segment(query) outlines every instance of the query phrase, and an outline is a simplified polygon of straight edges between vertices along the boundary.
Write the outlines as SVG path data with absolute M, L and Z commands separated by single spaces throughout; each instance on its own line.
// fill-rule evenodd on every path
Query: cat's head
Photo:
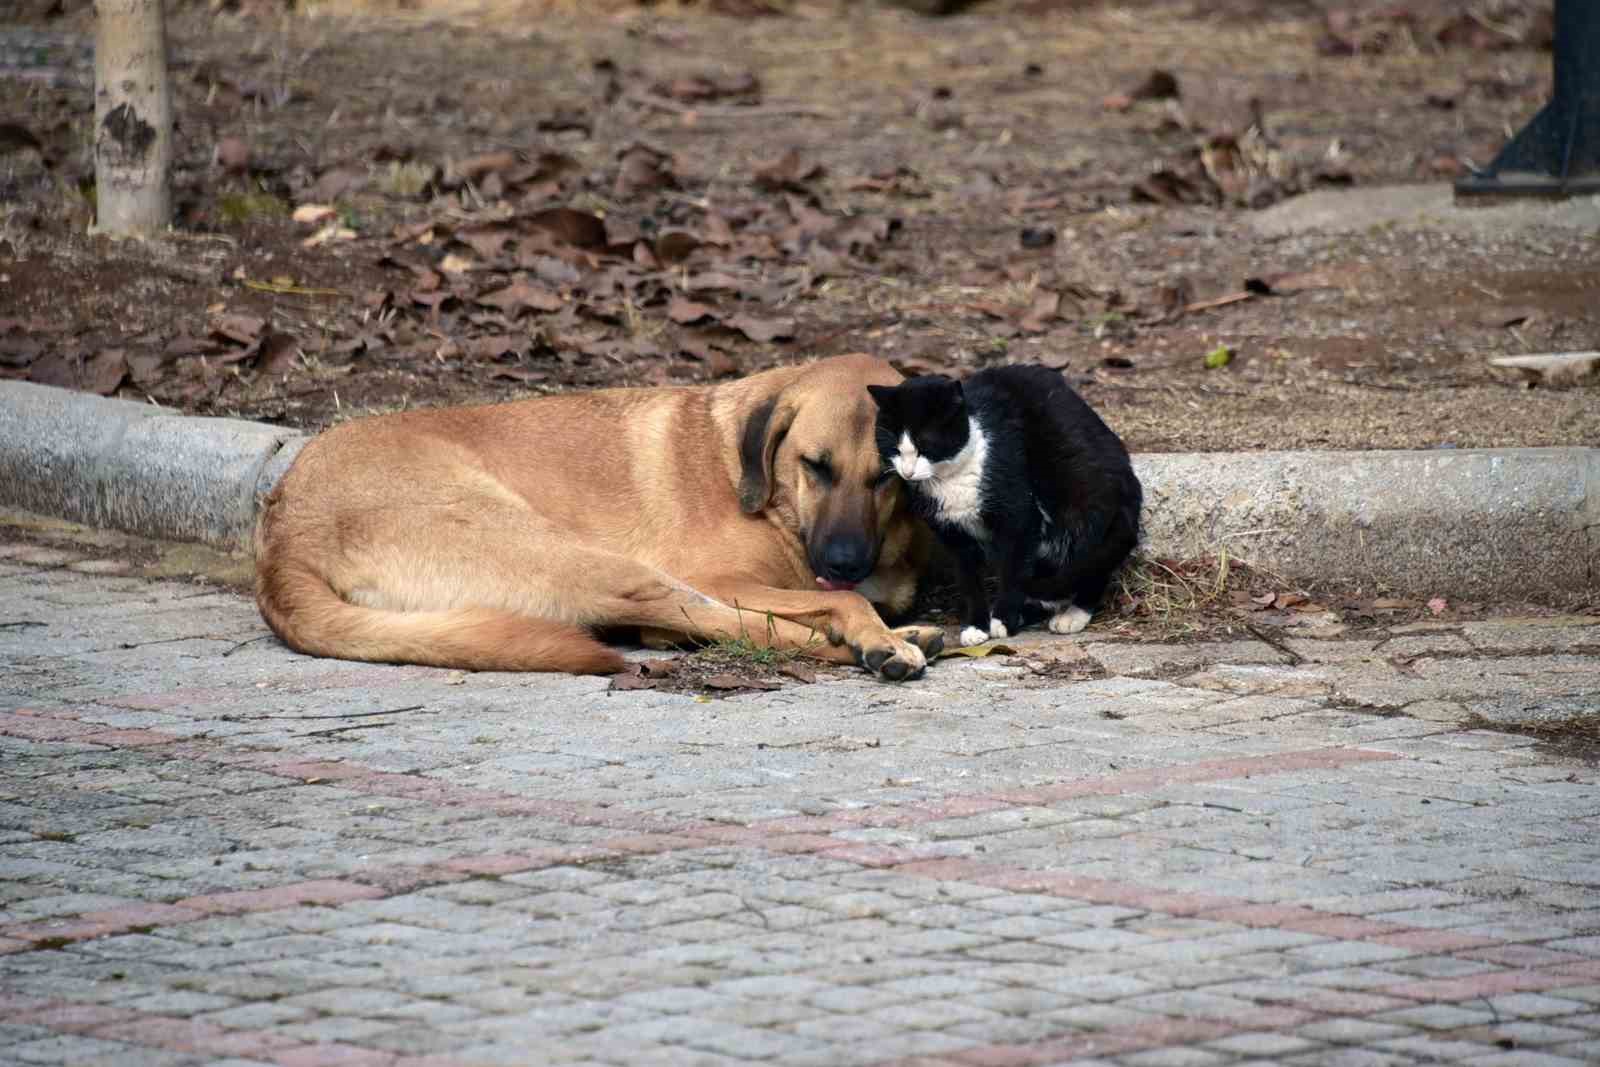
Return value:
M 969 436 L 969 415 L 963 388 L 959 381 L 943 375 L 925 375 L 909 379 L 895 386 L 869 386 L 869 391 L 878 406 L 875 434 L 879 451 L 887 467 L 891 467 L 904 479 L 911 482 L 926 480 L 934 475 L 933 465 L 951 459 L 966 446 Z

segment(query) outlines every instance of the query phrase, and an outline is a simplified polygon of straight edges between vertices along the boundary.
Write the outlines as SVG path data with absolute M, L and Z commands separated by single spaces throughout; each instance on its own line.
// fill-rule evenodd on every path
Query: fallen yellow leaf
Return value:
M 963 647 L 947 647 L 935 658 L 940 659 L 955 656 L 959 656 L 971 658 L 984 658 L 994 654 L 1005 655 L 1015 655 L 1017 650 L 1010 646 L 995 642 L 988 642 L 980 645 Z

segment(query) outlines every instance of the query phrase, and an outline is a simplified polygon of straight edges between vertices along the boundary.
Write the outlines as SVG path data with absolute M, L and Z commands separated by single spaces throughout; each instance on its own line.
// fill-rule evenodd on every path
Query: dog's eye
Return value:
M 809 472 L 821 482 L 830 483 L 834 480 L 834 474 L 830 462 L 825 458 L 814 458 L 802 456 L 801 461 Z

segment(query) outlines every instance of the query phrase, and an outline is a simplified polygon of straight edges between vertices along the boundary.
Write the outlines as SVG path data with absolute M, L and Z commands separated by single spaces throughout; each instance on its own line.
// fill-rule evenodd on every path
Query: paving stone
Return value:
M 1121 1057 L 1120 1062 L 1131 1067 L 1210 1067 L 1230 1061 L 1231 1057 L 1199 1048 L 1167 1048 L 1138 1053 Z
M 1378 1023 L 1425 1028 L 1431 1030 L 1449 1030 L 1467 1026 L 1483 1025 L 1494 1021 L 1495 1017 L 1491 1012 L 1445 1004 L 1432 1004 L 1424 1006 L 1385 1013 L 1373 1017 Z
M 1422 663 L 1415 679 L 1373 670 L 1375 640 L 1296 642 L 1305 664 L 1286 672 L 1260 641 L 1161 646 L 1094 640 L 1112 670 L 1164 676 L 1044 685 L 1007 666 L 938 664 L 924 681 L 890 689 L 860 676 L 702 705 L 683 695 L 606 693 L 604 679 L 487 675 L 318 661 L 260 641 L 223 660 L 199 632 L 229 634 L 227 646 L 264 632 L 250 602 L 231 595 L 182 600 L 189 586 L 52 570 L 17 603 L 52 615 L 74 640 L 27 646 L 26 703 L 9 673 L 0 692 L 0 1019 L 17 1014 L 6 997 L 59 997 L 62 1006 L 0 1025 L 0 1061 L 26 1063 L 338 1062 L 433 1067 L 475 1062 L 525 1065 L 531 1042 L 549 1064 L 661 1067 L 765 1062 L 803 1067 L 1038 1063 L 1030 1043 L 1078 1033 L 1177 1034 L 1203 1020 L 1250 1030 L 1127 1050 L 1117 1064 L 1529 1062 L 1538 1054 L 1577 1060 L 1600 1028 L 1600 909 L 1593 904 L 1597 774 L 1516 736 L 1456 727 L 1461 715 L 1502 713 L 1554 671 L 1589 668 L 1514 636 L 1477 695 L 1442 691 L 1470 661 L 1459 631 L 1399 633 L 1390 643 Z M 1429 687 L 1451 714 L 1437 721 L 1356 714 L 1337 702 L 1364 687 Z M 156 908 L 121 930 L 81 916 L 231 893 L 242 908 L 182 922 Z M 422 703 L 425 711 L 336 743 L 310 733 L 376 709 Z M 118 629 L 147 624 L 171 643 L 119 649 Z M 294 885 L 358 886 L 354 896 L 304 903 Z M 1214 691 L 1268 675 L 1299 690 Z M 878 747 L 835 751 L 816 739 L 872 735 Z M 116 1041 L 84 1022 L 120 1010 Z M 41 920 L 69 936 L 36 944 Z M 1552 972 L 1578 985 L 1544 989 Z M 315 1051 L 272 1054 L 294 1041 Z
M 1298 1036 L 1314 1041 L 1342 1045 L 1371 1044 L 1386 1040 L 1411 1036 L 1413 1032 L 1412 1025 L 1395 1022 L 1383 1022 L 1354 1018 L 1338 1018 L 1312 1023 L 1298 1028 L 1295 1032 Z

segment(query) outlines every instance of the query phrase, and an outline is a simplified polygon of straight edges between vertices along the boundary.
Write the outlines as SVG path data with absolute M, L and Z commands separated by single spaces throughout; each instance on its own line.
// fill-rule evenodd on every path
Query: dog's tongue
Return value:
M 857 583 L 853 582 L 839 582 L 819 577 L 816 580 L 819 586 L 826 591 L 848 591 L 852 590 L 856 587 Z

